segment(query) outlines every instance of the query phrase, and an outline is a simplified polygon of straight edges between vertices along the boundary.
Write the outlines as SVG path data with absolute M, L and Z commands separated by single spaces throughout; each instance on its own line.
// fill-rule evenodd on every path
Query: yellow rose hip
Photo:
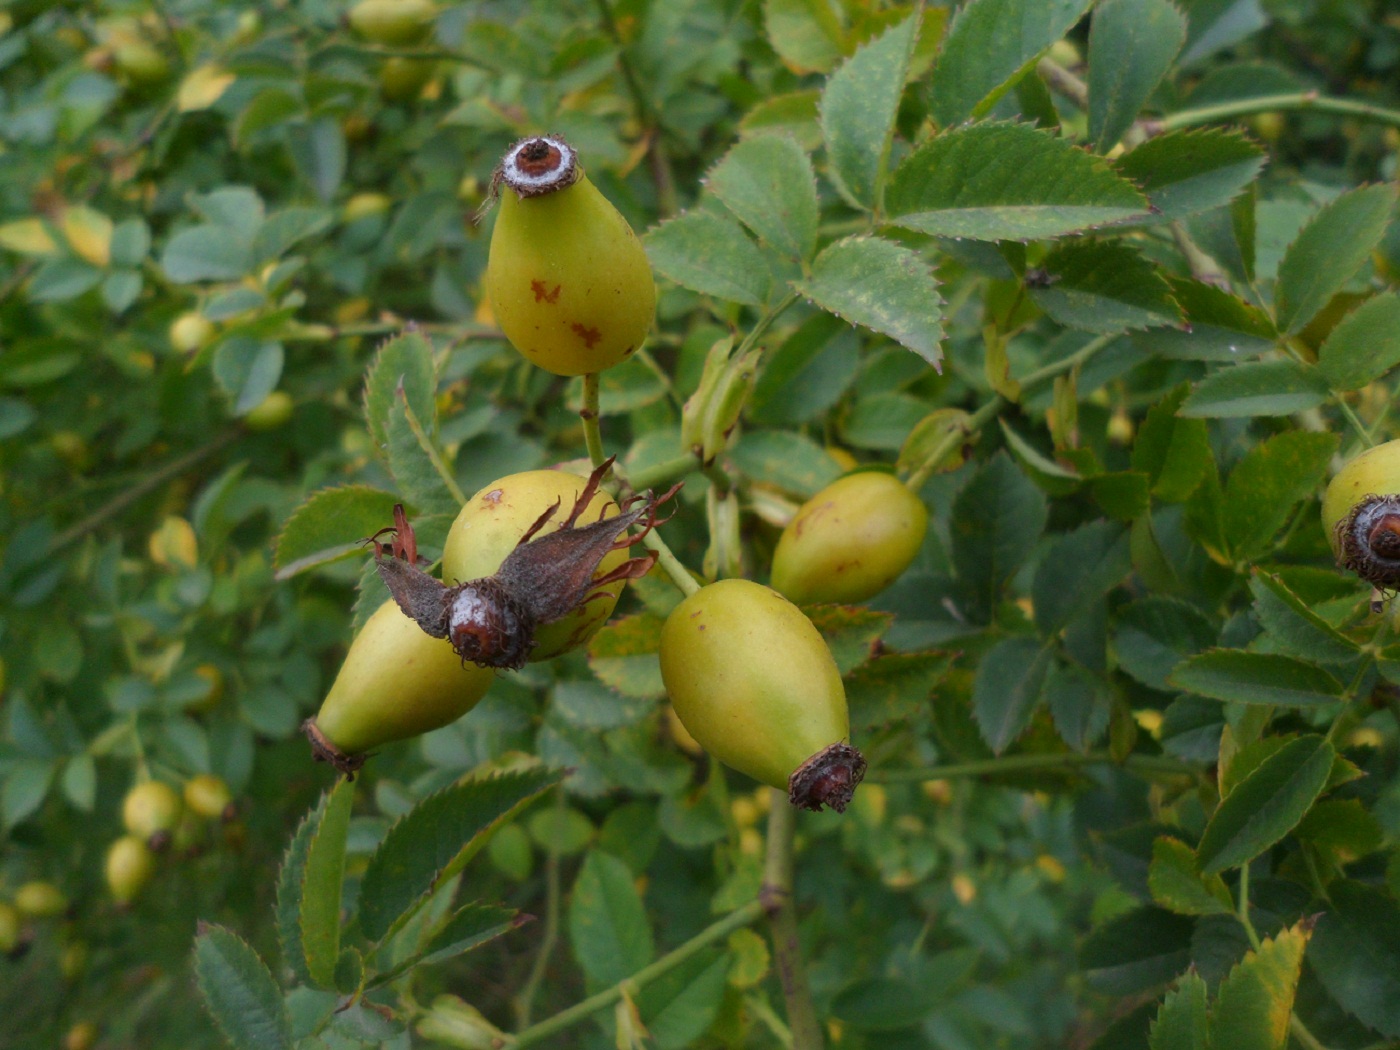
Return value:
M 1349 461 L 1329 484 L 1322 502 L 1323 525 L 1339 567 L 1351 569 L 1368 582 L 1384 590 L 1400 589 L 1400 440 L 1393 440 L 1364 452 Z
M 820 633 L 799 609 L 775 590 L 743 579 L 715 582 L 687 598 L 670 614 L 662 630 L 660 661 L 663 680 L 677 715 L 691 736 L 719 761 L 770 786 L 787 789 L 792 805 L 817 810 L 824 804 L 843 812 L 864 773 L 865 761 L 847 742 L 850 722 L 840 672 Z
M 573 148 L 559 138 L 542 136 L 521 141 L 508 151 L 499 170 L 500 206 L 489 250 L 485 287 L 497 322 L 515 348 L 536 365 L 555 374 L 569 376 L 601 371 L 622 361 L 640 347 L 653 321 L 656 298 L 653 276 L 642 245 L 623 216 L 597 190 L 579 168 Z
M 893 475 L 874 471 L 849 474 L 832 483 L 805 503 L 782 533 L 773 558 L 772 586 L 797 603 L 860 602 L 877 595 L 906 570 L 919 551 L 927 529 L 928 515 L 923 502 Z

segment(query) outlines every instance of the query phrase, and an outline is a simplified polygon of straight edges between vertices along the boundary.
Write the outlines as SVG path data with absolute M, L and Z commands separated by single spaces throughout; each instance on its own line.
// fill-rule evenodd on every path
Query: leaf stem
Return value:
M 793 845 L 797 809 L 789 803 L 785 792 L 771 788 L 764 881 L 760 897 L 771 924 L 775 965 L 787 1007 L 787 1021 L 791 1031 L 793 1050 L 823 1050 L 824 1038 L 811 998 L 799 941 L 795 910 L 792 901 L 794 860 Z
M 506 1045 L 510 1047 L 524 1047 L 538 1044 L 620 1000 L 625 992 L 633 992 L 685 962 L 707 946 L 726 937 L 735 930 L 750 924 L 764 912 L 763 902 L 756 899 L 717 921 L 683 944 L 622 981 L 542 1021 L 523 1029 L 512 1037 Z
M 626 476 L 627 484 L 635 491 L 644 491 L 700 469 L 699 459 L 692 451 L 654 465 L 649 469 L 633 473 L 629 472 Z
M 1087 753 L 1072 752 L 1041 754 L 1021 754 L 989 759 L 908 769 L 873 769 L 866 774 L 866 781 L 887 783 L 949 779 L 1006 773 L 1099 765 L 1120 764 L 1107 750 Z M 1199 775 L 1199 769 L 1172 757 L 1132 754 L 1121 765 L 1134 772 L 1179 775 Z
M 800 297 L 798 292 L 794 290 L 789 292 L 775 304 L 758 320 L 732 356 L 736 359 L 742 357 L 744 353 L 751 349 L 774 322 L 788 309 L 797 302 Z
M 1400 111 L 1370 104 L 1357 100 L 1324 96 L 1313 91 L 1232 100 L 1213 105 L 1176 112 L 1153 122 L 1155 131 L 1163 132 L 1269 111 L 1310 111 L 1368 119 L 1400 128 Z
M 404 411 L 405 419 L 419 446 L 459 507 L 463 506 L 468 502 L 464 493 L 444 461 L 436 442 L 424 427 L 409 403 L 401 383 L 397 392 Z

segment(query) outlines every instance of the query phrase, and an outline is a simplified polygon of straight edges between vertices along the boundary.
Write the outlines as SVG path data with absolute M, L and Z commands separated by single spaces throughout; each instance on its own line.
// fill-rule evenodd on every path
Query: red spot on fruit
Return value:
M 562 286 L 557 284 L 551 290 L 547 289 L 545 282 L 539 279 L 533 279 L 530 284 L 536 302 L 545 302 L 553 305 L 557 302 Z
M 602 333 L 597 328 L 591 327 L 586 327 L 579 323 L 575 322 L 570 326 L 572 331 L 583 340 L 587 348 L 592 348 L 601 338 Z

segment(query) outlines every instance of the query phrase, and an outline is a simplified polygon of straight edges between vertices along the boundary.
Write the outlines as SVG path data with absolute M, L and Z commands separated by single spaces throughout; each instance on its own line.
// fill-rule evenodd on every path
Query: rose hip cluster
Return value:
M 627 582 L 650 571 L 656 556 L 629 557 L 629 549 L 658 524 L 658 512 L 680 488 L 615 501 L 603 490 L 610 459 L 586 477 L 550 470 L 511 475 L 481 489 L 464 507 L 449 532 L 438 579 L 420 567 L 414 531 L 399 507 L 392 526 L 373 538 L 377 569 L 391 596 L 364 624 L 318 715 L 304 725 L 315 755 L 352 777 L 372 749 L 452 722 L 480 702 L 495 676 L 587 643 L 609 616 Z M 690 735 L 715 758 L 765 784 L 785 789 L 796 807 L 845 809 L 865 771 L 865 760 L 849 742 L 849 720 L 841 674 L 821 634 L 795 603 L 862 602 L 885 588 L 909 566 L 923 543 L 928 517 L 921 501 L 891 474 L 871 469 L 843 476 L 800 508 L 778 541 L 770 587 L 734 578 L 697 588 L 667 616 L 658 652 L 662 677 L 676 714 Z M 507 152 L 492 184 L 501 204 L 492 237 L 485 286 L 496 321 L 516 349 L 541 368 L 565 376 L 597 373 L 626 359 L 640 347 L 654 318 L 656 291 L 646 255 L 627 222 L 584 176 L 573 148 L 554 135 L 520 141 Z

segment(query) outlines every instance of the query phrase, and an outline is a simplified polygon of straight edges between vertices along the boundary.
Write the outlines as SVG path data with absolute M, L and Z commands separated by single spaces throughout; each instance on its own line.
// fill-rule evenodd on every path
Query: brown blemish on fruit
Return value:
M 602 334 L 596 327 L 587 327 L 577 322 L 570 325 L 571 330 L 583 340 L 587 348 L 591 349 L 602 338 Z
M 552 290 L 547 289 L 545 282 L 539 279 L 533 279 L 531 283 L 531 289 L 535 298 L 535 302 L 545 302 L 549 304 L 556 304 L 562 287 L 557 283 Z
M 634 345 L 628 347 L 625 351 L 623 355 L 624 358 L 630 357 L 638 348 L 638 346 Z
M 504 494 L 503 490 L 498 488 L 490 491 L 482 496 L 483 502 L 493 504 L 499 504 Z

